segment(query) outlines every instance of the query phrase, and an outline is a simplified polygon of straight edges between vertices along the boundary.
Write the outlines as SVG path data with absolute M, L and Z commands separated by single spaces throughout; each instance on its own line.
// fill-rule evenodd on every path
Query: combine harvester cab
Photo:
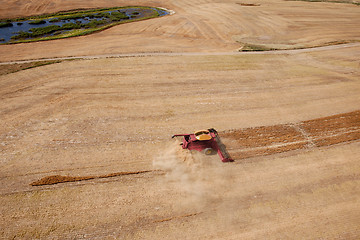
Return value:
M 211 128 L 212 129 L 196 131 L 194 134 L 183 134 L 173 135 L 172 138 L 182 136 L 183 138 L 181 145 L 183 149 L 196 150 L 205 154 L 206 155 L 211 155 L 217 153 L 223 162 L 232 162 L 234 161 L 230 156 L 226 149 L 225 145 L 221 141 L 219 135 L 215 129 Z

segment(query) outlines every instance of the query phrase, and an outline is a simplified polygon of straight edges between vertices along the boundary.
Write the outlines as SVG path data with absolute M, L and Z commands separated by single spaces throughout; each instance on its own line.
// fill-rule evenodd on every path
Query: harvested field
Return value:
M 259 46 L 266 49 L 292 49 L 319 46 L 342 42 L 355 42 L 360 40 L 360 33 L 358 23 L 360 19 L 360 7 L 354 4 L 320 3 L 275 0 L 254 2 L 228 0 L 219 2 L 214 0 L 196 1 L 192 0 L 178 1 L 173 0 L 167 1 L 158 0 L 146 1 L 132 0 L 130 5 L 158 7 L 163 7 L 175 11 L 173 15 L 137 23 L 114 27 L 105 31 L 89 36 L 51 41 L 42 44 L 32 43 L 17 45 L 0 46 L 0 51 L 2 55 L 1 62 L 27 59 L 32 58 L 45 58 L 75 56 L 98 55 L 115 53 L 198 52 L 234 52 L 249 45 Z M 77 0 L 69 2 L 54 0 L 29 1 L 25 4 L 20 4 L 12 0 L 5 0 L 0 7 L 1 16 L 5 18 L 34 15 L 81 8 L 99 8 L 123 6 L 129 5 L 127 1 L 117 0 L 111 1 L 99 0 Z M 245 4 L 260 4 L 260 6 L 242 6 Z
M 0 46 L 2 66 L 8 71 L 0 76 L 0 239 L 360 239 L 360 160 L 359 122 L 360 82 L 359 5 L 344 3 L 271 0 L 267 1 L 162 0 L 144 1 L 133 0 L 132 4 L 168 8 L 176 13 L 162 18 L 117 26 L 93 35 L 52 41 Z M 82 0 L 69 1 L 53 0 L 31 0 L 25 2 L 6 0 L 0 4 L 0 16 L 5 17 L 27 16 L 75 9 L 101 8 L 129 5 L 126 1 Z M 207 128 L 216 128 L 236 162 L 223 164 L 216 155 L 206 157 L 185 150 L 170 136 Z M 50 61 L 69 56 L 75 60 L 35 67 L 36 63 L 16 66 L 16 61 L 33 59 Z M 237 52 L 245 45 L 279 49 L 304 48 L 292 51 Z M 319 48 L 307 49 L 308 47 L 328 45 L 330 43 L 340 44 Z
M 109 237 L 128 239 L 154 239 L 166 236 L 170 239 L 184 238 L 251 239 L 265 238 L 271 233 L 274 239 L 290 235 L 296 238 L 334 238 L 344 234 L 350 239 L 359 237 L 358 224 L 359 165 L 358 108 L 360 86 L 358 80 L 360 75 L 357 59 L 360 50 L 357 45 L 342 48 L 287 55 L 228 55 L 155 56 L 68 61 L 25 70 L 0 76 L 1 116 L 1 161 L 0 196 L 2 217 L 13 221 L 2 221 L 2 238 L 104 238 Z M 212 127 L 219 131 L 230 153 L 238 161 L 224 165 L 216 155 L 205 158 L 201 155 L 190 155 L 171 139 L 172 135 Z M 109 177 L 109 173 L 138 172 L 145 169 L 162 171 L 143 174 L 122 175 Z M 33 186 L 28 184 L 39 181 L 43 183 L 65 181 L 65 184 Z M 273 68 L 274 62 L 283 68 Z
M 233 159 L 238 160 L 245 159 L 257 156 L 262 156 L 291 151 L 306 148 L 329 146 L 335 144 L 358 140 L 360 139 L 360 111 L 356 111 L 350 113 L 342 114 L 301 122 L 296 124 L 284 125 L 267 126 L 237 130 L 233 130 L 221 133 L 221 137 L 228 140 L 227 148 L 230 152 Z M 146 173 L 152 171 L 148 170 L 147 171 L 125 172 L 114 173 L 96 176 L 83 176 L 75 177 L 58 175 L 45 177 L 30 184 L 32 186 L 50 185 L 60 183 L 81 181 L 104 178 L 117 177 L 119 176 Z
M 300 122 L 300 123 L 258 127 L 238 130 L 233 130 L 222 133 L 221 136 L 229 139 L 227 147 L 234 159 L 244 159 L 252 157 L 268 155 L 306 148 L 310 148 L 328 146 L 335 144 L 358 140 L 360 139 L 360 110 L 354 112 L 342 114 Z

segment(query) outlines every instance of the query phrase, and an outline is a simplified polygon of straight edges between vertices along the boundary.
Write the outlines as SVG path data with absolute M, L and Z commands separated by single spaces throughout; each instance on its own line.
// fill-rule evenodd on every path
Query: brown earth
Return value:
M 0 76 L 1 152 L 1 234 L 3 238 L 129 238 L 208 238 L 223 239 L 240 238 L 247 239 L 270 238 L 334 238 L 344 236 L 348 239 L 356 239 L 360 234 L 358 230 L 359 214 L 359 140 L 347 142 L 358 127 L 359 78 L 358 57 L 360 50 L 358 46 L 287 55 L 267 54 L 228 56 L 160 56 L 69 61 L 25 70 Z M 254 142 L 245 141 L 246 152 L 243 148 L 231 149 L 233 142 L 228 138 L 223 138 L 231 153 L 242 152 L 235 163 L 223 164 L 216 155 L 205 159 L 200 155 L 189 156 L 176 144 L 172 144 L 171 135 L 212 127 L 224 134 L 232 129 L 246 130 L 250 137 L 265 136 Z M 53 175 L 78 177 L 105 175 L 118 172 L 132 172 L 159 169 L 167 174 L 148 173 L 33 187 L 28 183 Z M 304 141 L 296 126 L 320 140 L 332 135 L 345 137 L 329 139 L 343 143 L 321 147 L 320 141 L 309 147 L 309 141 Z M 285 153 L 273 154 L 272 144 L 284 144 L 275 148 L 279 153 L 291 149 Z M 252 158 L 242 159 L 245 153 Z M 274 63 L 282 68 L 274 68 Z
M 227 148 L 234 160 L 246 159 L 251 157 L 268 155 L 301 149 L 306 147 L 310 148 L 314 147 L 329 146 L 335 144 L 352 141 L 360 139 L 360 111 L 357 111 L 349 113 L 343 114 L 301 122 L 297 124 L 268 126 L 228 131 L 220 134 L 228 143 Z M 93 179 L 108 178 L 126 175 L 130 175 L 150 172 L 152 171 L 137 171 L 135 172 L 125 172 L 113 173 L 96 176 L 80 176 L 76 177 L 55 175 L 42 178 L 30 184 L 32 186 L 38 186 L 69 182 L 84 181 Z M 259 150 L 255 149 L 262 148 Z
M 42 178 L 40 180 L 30 183 L 31 186 L 36 186 L 51 185 L 60 183 L 73 182 L 90 180 L 95 179 L 105 178 L 109 178 L 127 175 L 141 174 L 143 173 L 152 172 L 150 171 L 138 171 L 134 172 L 123 172 L 113 173 L 102 175 L 96 176 L 80 176 L 76 177 L 68 176 L 55 175 Z
M 323 118 L 305 121 L 293 124 L 285 124 L 259 127 L 228 131 L 221 134 L 223 138 L 227 139 L 227 148 L 231 155 L 235 159 L 245 159 L 250 157 L 267 155 L 305 148 L 321 147 L 360 139 L 360 111 L 356 111 L 350 113 L 340 114 Z
M 359 138 L 360 47 L 358 43 L 313 50 L 249 53 L 233 54 L 244 43 L 263 44 L 271 46 L 312 46 L 334 41 L 359 40 L 359 6 L 349 4 L 274 1 L 163 1 L 131 1 L 135 5 L 162 6 L 176 11 L 175 15 L 115 27 L 99 33 L 83 37 L 37 43 L 0 46 L 1 61 L 72 56 L 103 55 L 101 59 L 67 61 L 0 75 L 0 238 L 5 239 L 339 239 L 359 239 L 360 207 L 360 143 Z M 171 139 L 172 135 L 212 127 L 225 134 L 223 139 L 232 154 L 239 154 L 235 163 L 223 164 L 216 155 L 208 157 L 187 152 Z M 4 0 L 0 6 L 1 17 L 28 15 L 71 9 L 128 5 L 126 1 L 28 1 Z M 69 176 L 75 179 L 118 173 L 152 171 L 147 173 L 98 178 L 52 185 L 32 186 L 28 184 L 50 176 Z M 133 57 L 109 58 L 103 56 L 130 52 Z M 144 52 L 153 53 L 179 52 L 173 55 L 138 55 Z M 244 7 L 237 3 L 261 5 Z M 231 131 L 240 137 L 231 140 Z
M 360 7 L 352 4 L 317 3 L 275 0 L 254 2 L 230 0 L 223 1 L 207 0 L 187 0 L 183 1 L 167 0 L 141 1 L 132 0 L 130 5 L 144 5 L 158 7 L 163 7 L 176 11 L 174 15 L 114 27 L 99 33 L 88 36 L 36 43 L 32 43 L 0 46 L 1 62 L 28 59 L 33 59 L 72 56 L 94 55 L 114 53 L 165 52 L 210 52 L 235 51 L 247 44 L 261 45 L 267 48 L 274 48 L 287 49 L 317 46 L 334 42 L 359 41 L 360 37 L 359 25 L 360 17 Z M 0 17 L 8 17 L 25 16 L 81 8 L 92 8 L 122 6 L 129 5 L 129 1 L 115 0 L 110 2 L 105 0 L 80 0 L 68 1 L 54 0 L 28 1 L 24 3 L 13 0 L 3 0 L 0 9 Z M 260 4 L 255 7 L 243 6 L 241 4 Z

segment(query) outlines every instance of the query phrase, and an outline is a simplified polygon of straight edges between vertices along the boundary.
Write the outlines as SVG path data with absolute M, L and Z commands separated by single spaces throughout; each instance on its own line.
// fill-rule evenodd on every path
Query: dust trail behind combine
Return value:
M 178 141 L 177 141 L 167 147 L 167 150 L 154 159 L 153 164 L 154 168 L 157 169 L 164 170 L 166 173 L 164 178 L 159 181 L 163 181 L 163 185 L 174 188 L 183 193 L 187 197 L 186 200 L 182 201 L 180 208 L 195 212 L 197 214 L 219 205 L 219 204 L 226 193 L 231 192 L 234 182 L 230 180 L 237 172 L 232 168 L 231 163 L 225 164 L 221 162 L 218 155 L 206 156 L 200 152 L 181 149 Z
M 224 138 L 233 158 L 239 160 L 259 156 L 269 155 L 294 150 L 326 146 L 360 139 L 360 111 L 353 112 L 305 121 L 299 123 L 268 126 L 227 131 L 220 135 Z M 182 189 L 191 195 L 196 197 L 201 198 L 209 191 L 208 186 L 214 186 L 215 177 L 231 175 L 228 168 L 218 168 L 222 163 L 219 161 L 209 161 L 209 158 L 217 158 L 217 155 L 212 157 L 204 156 L 199 153 L 192 154 L 179 148 L 179 141 L 169 145 L 165 151 L 153 161 L 154 169 L 160 169 L 167 172 L 166 176 L 168 181 L 174 181 L 178 182 Z M 124 172 L 120 172 L 95 176 L 76 176 L 78 177 L 54 175 L 45 177 L 29 184 L 33 186 L 50 185 L 59 183 L 80 181 L 146 173 L 154 171 L 155 170 L 144 170 L 146 171 Z
M 326 146 L 360 139 L 360 111 L 353 112 L 315 119 L 292 124 L 285 124 L 227 131 L 220 134 L 228 148 L 231 156 L 236 160 L 243 160 L 251 157 L 268 155 L 295 150 Z M 188 203 L 184 203 L 184 207 L 193 207 L 195 211 L 204 211 L 205 208 L 214 208 L 223 213 L 223 209 L 230 209 L 222 202 L 227 195 L 231 195 L 234 188 L 239 188 L 238 184 L 231 180 L 237 173 L 230 164 L 224 164 L 219 160 L 217 155 L 213 156 L 205 156 L 196 151 L 192 152 L 179 148 L 179 142 L 174 142 L 153 161 L 154 169 L 160 169 L 166 172 L 164 183 L 174 186 L 188 196 Z
M 234 164 L 223 164 L 217 156 L 205 156 L 199 153 L 181 149 L 178 142 L 169 145 L 167 149 L 152 162 L 155 169 L 161 169 L 166 172 L 165 177 L 160 180 L 165 187 L 183 193 L 184 198 L 172 208 L 181 211 L 185 214 L 164 218 L 153 222 L 162 223 L 172 221 L 176 223 L 181 218 L 202 216 L 196 219 L 208 219 L 207 227 L 221 226 L 224 232 L 236 232 L 240 227 L 251 223 L 263 225 L 265 230 L 267 222 L 265 215 L 269 219 L 275 216 L 286 220 L 296 212 L 296 208 L 289 203 L 309 202 L 313 201 L 317 204 L 321 205 L 323 201 L 341 201 L 334 197 L 339 195 L 328 186 L 335 186 L 335 189 L 341 189 L 352 181 L 358 181 L 359 177 L 357 174 L 341 175 L 341 169 L 336 177 L 321 178 L 316 173 L 321 166 L 334 163 L 330 161 L 339 161 L 338 165 L 346 164 L 349 160 L 343 160 L 342 157 L 329 160 L 322 160 L 333 154 L 316 151 L 307 151 L 308 159 L 302 157 L 294 156 L 287 158 L 289 162 L 284 164 L 292 167 L 284 170 L 282 159 L 275 157 L 268 161 L 259 162 L 245 159 L 257 156 L 261 156 L 302 149 L 310 149 L 358 140 L 360 139 L 360 110 L 348 113 L 294 123 L 235 130 L 219 133 L 227 146 L 232 157 L 238 162 Z M 319 156 L 320 161 L 312 162 L 314 156 Z M 322 167 L 323 171 L 333 171 L 332 168 Z M 301 219 L 303 212 L 296 219 Z M 304 173 L 309 179 L 303 178 Z

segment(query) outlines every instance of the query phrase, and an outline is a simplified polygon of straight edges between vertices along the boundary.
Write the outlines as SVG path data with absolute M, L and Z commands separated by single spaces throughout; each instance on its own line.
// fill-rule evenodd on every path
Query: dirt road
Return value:
M 33 59 L 91 56 L 95 59 L 78 59 L 0 75 L 0 238 L 9 239 L 359 239 L 360 207 L 360 146 L 359 137 L 360 47 L 358 43 L 306 50 L 234 54 L 243 41 L 266 44 L 316 45 L 326 42 L 358 39 L 359 7 L 349 4 L 276 1 L 259 1 L 257 6 L 245 6 L 251 2 L 221 1 L 135 1 L 133 5 L 163 6 L 176 11 L 175 15 L 115 28 L 91 36 L 48 42 L 0 46 L 1 62 Z M 206 157 L 184 151 L 171 136 L 212 127 L 218 130 L 236 162 L 224 165 L 217 156 Z M 108 1 L 73 1 L 71 6 L 65 1 L 49 0 L 21 2 L 6 0 L 1 5 L 0 12 L 7 16 L 28 15 L 75 8 L 108 6 Z M 51 185 L 31 186 L 39 180 L 53 179 L 72 180 Z M 110 4 L 125 5 L 124 1 L 115 1 Z

